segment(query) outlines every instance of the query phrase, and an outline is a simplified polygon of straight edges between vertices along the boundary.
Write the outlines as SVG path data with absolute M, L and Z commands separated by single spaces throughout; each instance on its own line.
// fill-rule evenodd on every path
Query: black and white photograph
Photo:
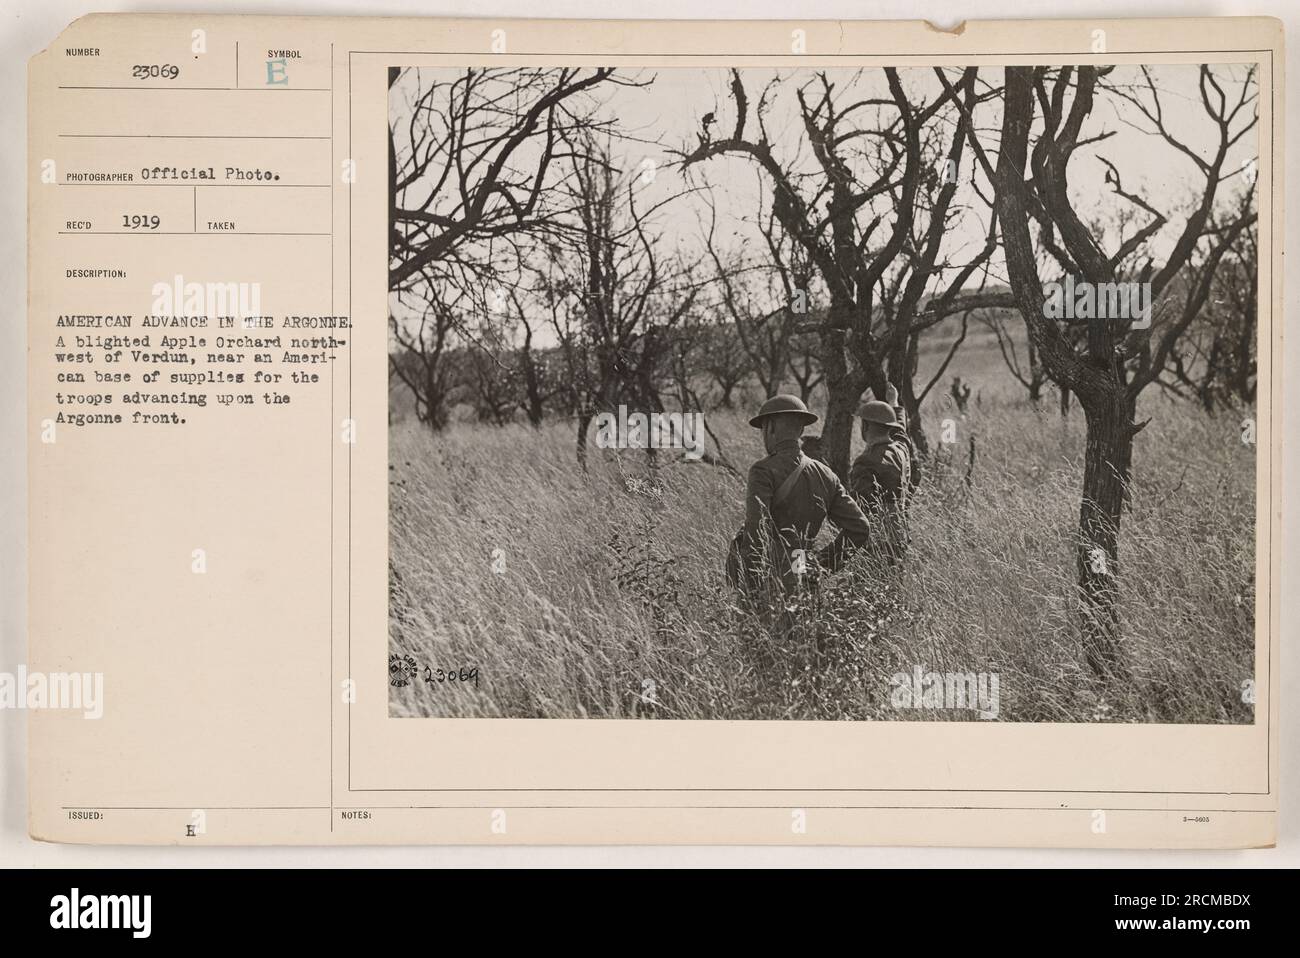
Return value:
M 392 67 L 389 72 L 389 714 L 406 717 L 1253 724 L 1256 626 L 1256 382 L 1260 318 L 1257 76 L 1251 64 L 758 68 Z

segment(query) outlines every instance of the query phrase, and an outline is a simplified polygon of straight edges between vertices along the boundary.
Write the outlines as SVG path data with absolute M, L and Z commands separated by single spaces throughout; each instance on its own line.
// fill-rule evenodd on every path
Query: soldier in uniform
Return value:
M 895 562 L 902 560 L 908 541 L 906 518 L 907 498 L 912 486 L 913 448 L 905 427 L 903 411 L 897 404 L 897 390 L 890 384 L 887 394 L 888 402 L 869 398 L 859 406 L 857 414 L 861 421 L 861 434 L 866 445 L 863 451 L 854 461 L 850 469 L 849 488 L 874 526 L 880 530 L 879 542 L 882 554 Z
M 749 423 L 762 431 L 765 448 L 769 455 L 752 466 L 747 479 L 745 525 L 732 542 L 727 565 L 728 581 L 751 594 L 767 580 L 780 593 L 790 593 L 805 585 L 814 587 L 818 570 L 836 571 L 852 551 L 868 542 L 869 528 L 865 515 L 829 466 L 804 454 L 800 444 L 802 431 L 818 419 L 797 396 L 777 395 L 767 400 Z M 828 519 L 840 531 L 835 540 L 814 557 L 810 551 L 823 523 Z

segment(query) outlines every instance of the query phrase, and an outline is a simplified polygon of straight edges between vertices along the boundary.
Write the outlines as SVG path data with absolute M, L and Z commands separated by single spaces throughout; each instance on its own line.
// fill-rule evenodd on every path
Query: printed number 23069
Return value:
M 132 78 L 137 79 L 159 78 L 164 79 L 176 79 L 179 75 L 180 70 L 179 66 L 171 64 L 137 64 L 132 66 Z

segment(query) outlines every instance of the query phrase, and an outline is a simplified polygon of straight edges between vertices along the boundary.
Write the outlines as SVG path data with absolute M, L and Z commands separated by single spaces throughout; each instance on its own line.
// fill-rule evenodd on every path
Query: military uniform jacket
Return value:
M 889 438 L 869 446 L 854 460 L 850 470 L 849 484 L 852 492 L 868 511 L 892 506 L 903 507 L 910 487 L 911 455 L 909 443 L 895 431 Z
M 833 572 L 852 549 L 866 544 L 870 533 L 866 517 L 833 471 L 822 462 L 802 456 L 799 440 L 792 439 L 781 442 L 776 451 L 750 468 L 747 482 L 745 523 L 737 542 L 746 571 L 753 572 L 761 562 L 765 542 L 778 541 L 785 551 L 810 548 L 827 518 L 840 531 L 836 540 L 817 557 L 820 564 Z M 805 463 L 803 471 L 782 501 L 775 501 L 779 490 L 801 463 Z M 772 556 L 773 563 L 783 563 L 785 558 Z
M 911 447 L 904 429 L 891 430 L 890 436 L 869 446 L 856 458 L 851 467 L 849 488 L 871 522 L 879 523 L 877 541 L 881 548 L 890 555 L 901 558 L 908 541 L 906 514 L 907 499 L 911 486 Z

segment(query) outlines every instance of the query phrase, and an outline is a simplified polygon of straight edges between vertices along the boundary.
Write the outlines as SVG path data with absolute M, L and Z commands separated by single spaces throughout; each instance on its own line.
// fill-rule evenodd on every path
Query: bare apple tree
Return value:
M 1119 634 L 1117 577 L 1121 520 L 1131 473 L 1134 438 L 1146 423 L 1136 421 L 1137 398 L 1164 372 L 1176 347 L 1198 315 L 1215 268 L 1256 214 L 1246 210 L 1216 218 L 1216 204 L 1223 181 L 1237 172 L 1226 168 L 1230 151 L 1256 124 L 1254 70 L 1248 67 L 1231 95 L 1211 67 L 1202 65 L 1198 93 L 1211 134 L 1208 150 L 1194 149 L 1168 129 L 1160 89 L 1149 69 L 1141 68 L 1141 83 L 1103 86 L 1115 67 L 1006 67 L 1000 145 L 996 162 L 996 206 L 1012 292 L 1032 343 L 1050 379 L 1077 397 L 1086 417 L 1086 445 L 1076 553 L 1085 651 L 1092 669 L 1106 676 L 1123 667 Z M 1105 250 L 1099 231 L 1083 220 L 1071 198 L 1071 159 L 1082 146 L 1105 137 L 1084 130 L 1102 89 L 1131 106 L 1142 128 L 1178 151 L 1199 171 L 1202 184 L 1162 263 L 1150 241 L 1169 219 L 1146 198 L 1124 188 L 1119 171 L 1106 160 L 1094 165 L 1104 187 L 1144 222 Z M 1110 288 L 1119 281 L 1149 283 L 1153 320 L 1148 324 L 1097 318 L 1088 322 L 1078 345 L 1044 309 L 1044 286 L 1037 267 L 1036 244 L 1047 246 L 1065 274 L 1095 287 Z M 1170 296 L 1171 284 L 1194 256 L 1202 257 L 1202 278 L 1181 297 Z M 972 138 L 987 167 L 987 152 Z
M 959 82 L 914 104 L 895 69 L 884 68 L 885 95 L 873 96 L 866 82 L 869 70 L 841 79 L 820 71 L 794 89 L 801 135 L 775 143 L 767 131 L 767 114 L 783 83 L 777 76 L 752 100 L 740 70 L 731 71 L 730 132 L 714 139 L 711 125 L 704 125 L 696 143 L 678 152 L 685 169 L 726 154 L 747 159 L 761 171 L 771 187 L 770 214 L 811 263 L 826 302 L 812 304 L 805 326 L 816 329 L 827 404 L 822 444 L 829 464 L 842 476 L 847 476 L 853 416 L 865 389 L 883 397 L 889 374 L 906 374 L 908 341 L 922 304 L 934 300 L 933 314 L 939 315 L 965 276 L 939 290 L 945 270 L 940 254 L 956 182 L 938 172 L 931 121 L 959 94 L 975 101 L 975 67 L 962 72 Z M 964 149 L 964 113 L 953 119 L 952 149 Z M 898 383 L 905 402 L 914 402 L 909 383 Z M 882 290 L 898 293 L 892 302 L 882 302 Z
M 526 237 L 563 230 L 568 211 L 564 178 L 571 173 L 570 144 L 585 142 L 581 134 L 604 128 L 608 122 L 597 119 L 596 90 L 607 84 L 637 84 L 614 76 L 611 68 L 471 68 L 452 74 L 439 70 L 389 69 L 389 272 L 391 341 L 399 353 L 392 359 L 394 371 L 414 392 L 421 420 L 437 430 L 446 420 L 439 384 L 447 379 L 436 366 L 444 360 L 454 328 L 467 345 L 474 339 L 452 304 L 491 298 L 501 305 L 516 282 Z

